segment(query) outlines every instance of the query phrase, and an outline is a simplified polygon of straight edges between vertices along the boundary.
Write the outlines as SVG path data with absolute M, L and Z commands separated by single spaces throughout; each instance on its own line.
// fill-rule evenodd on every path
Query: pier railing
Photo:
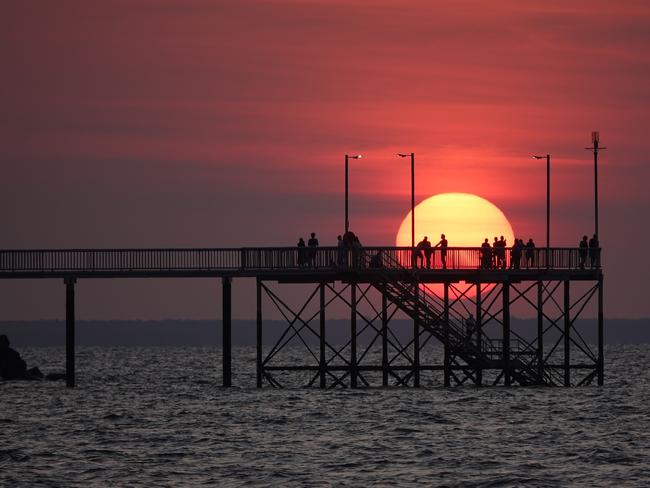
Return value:
M 54 250 L 0 250 L 0 273 L 23 272 L 118 272 L 231 271 L 236 272 L 341 269 L 362 269 L 370 270 L 374 267 L 397 270 L 405 268 L 461 270 L 482 269 L 521 269 L 563 269 L 598 268 L 601 264 L 600 249 L 586 252 L 577 248 L 539 248 L 523 251 L 520 256 L 510 248 L 505 248 L 500 256 L 492 250 L 469 247 L 448 247 L 446 253 L 437 248 L 428 256 L 409 247 L 368 247 L 356 249 L 343 249 L 335 247 L 302 248 L 292 247 L 264 247 L 259 248 L 188 248 L 166 249 L 76 249 Z

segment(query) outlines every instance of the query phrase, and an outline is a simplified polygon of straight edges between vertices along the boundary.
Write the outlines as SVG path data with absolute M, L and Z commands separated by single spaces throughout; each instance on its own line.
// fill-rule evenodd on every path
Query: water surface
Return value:
M 66 389 L 63 382 L 0 382 L 0 486 L 332 486 L 601 486 L 650 486 L 650 350 L 648 346 L 610 346 L 606 351 L 606 386 L 575 388 L 477 388 L 469 386 L 446 389 L 436 386 L 418 389 L 388 388 L 319 390 L 302 388 L 279 390 L 254 388 L 254 349 L 236 348 L 234 384 L 243 386 L 225 389 L 220 387 L 220 352 L 215 348 L 78 348 L 78 388 Z M 45 372 L 63 369 L 64 351 L 58 348 L 33 348 L 22 351 L 30 366 L 37 363 Z

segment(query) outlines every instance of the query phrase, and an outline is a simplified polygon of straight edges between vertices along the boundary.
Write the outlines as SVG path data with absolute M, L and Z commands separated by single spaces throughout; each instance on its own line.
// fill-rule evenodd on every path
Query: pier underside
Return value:
M 334 387 L 403 386 L 510 385 L 579 386 L 603 382 L 602 331 L 602 275 L 591 279 L 572 280 L 569 276 L 564 278 L 508 281 L 507 277 L 498 281 L 451 282 L 438 277 L 425 283 L 416 280 L 387 282 L 374 280 L 323 281 L 311 284 L 301 303 L 291 303 L 282 296 L 292 286 L 286 277 L 280 282 L 257 278 L 257 386 L 285 386 Z M 329 310 L 337 306 L 340 311 L 341 303 L 349 312 L 347 340 L 332 342 L 328 337 Z M 578 320 L 587 312 L 595 312 L 600 318 L 597 322 L 599 342 L 595 347 L 584 339 L 585 333 L 594 332 L 579 329 Z M 276 321 L 270 327 L 264 324 L 264 311 L 271 308 L 285 318 L 285 326 L 279 329 Z M 536 318 L 522 322 L 511 320 L 511 310 L 515 305 L 519 312 Z M 435 290 L 432 282 L 441 283 Z

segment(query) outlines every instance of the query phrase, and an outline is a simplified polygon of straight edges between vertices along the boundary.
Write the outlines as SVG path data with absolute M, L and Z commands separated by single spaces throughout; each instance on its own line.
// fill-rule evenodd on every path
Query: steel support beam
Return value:
M 386 293 L 382 293 L 382 328 L 381 332 L 382 338 L 382 386 L 387 387 L 388 385 L 389 366 L 388 355 L 388 307 Z
M 603 299 L 603 279 L 601 275 L 598 282 L 598 324 L 598 350 L 597 381 L 599 386 L 604 385 L 604 322 Z
M 70 277 L 64 280 L 66 288 L 66 387 L 75 387 L 76 383 L 75 366 L 75 288 L 76 278 Z
M 482 306 L 481 283 L 477 281 L 476 286 L 476 346 L 480 355 L 482 348 Z M 480 365 L 479 365 L 476 371 L 476 377 L 475 382 L 476 386 L 482 386 L 482 375 L 483 371 Z
M 319 324 L 320 328 L 319 333 L 319 376 L 320 374 L 319 383 L 320 388 L 326 388 L 326 370 L 327 366 L 326 361 L 326 344 L 325 340 L 326 326 L 326 322 L 325 309 L 326 305 L 325 300 L 325 283 L 320 283 L 319 288 L 320 295 L 319 312 Z
M 544 317 L 543 310 L 544 306 L 543 291 L 543 282 L 538 280 L 537 285 L 537 349 L 536 353 L 537 359 L 537 365 L 539 380 L 541 382 L 543 381 L 544 371 L 544 327 Z
M 420 288 L 418 283 L 416 281 L 414 290 L 415 298 L 415 303 L 414 307 L 415 315 L 413 319 L 413 344 L 414 348 L 413 365 L 413 387 L 420 387 L 420 335 L 419 312 L 419 299 Z
M 444 380 L 444 387 L 450 387 L 451 383 L 451 361 L 449 343 L 449 282 L 444 282 L 444 294 L 443 298 L 444 302 L 443 320 L 444 334 L 444 347 L 443 352 L 444 356 L 443 360 Z
M 350 383 L 352 388 L 357 388 L 357 372 L 358 368 L 357 361 L 357 329 L 356 325 L 357 311 L 357 287 L 356 283 L 351 283 L 350 286 L 351 297 L 350 299 L 351 311 L 350 336 L 351 334 L 350 351 Z
M 564 356 L 564 386 L 566 387 L 570 386 L 570 330 L 571 326 L 570 313 L 570 281 L 565 279 L 564 284 Z
M 504 378 L 505 386 L 511 386 L 510 346 L 510 301 L 509 297 L 510 293 L 510 286 L 508 282 L 504 282 L 502 286 L 502 307 L 503 323 L 503 342 L 502 349 L 504 373 Z
M 263 330 L 262 307 L 262 290 L 261 281 L 258 277 L 256 280 L 256 344 L 257 348 L 256 353 L 256 380 L 258 389 L 262 387 L 263 379 Z
M 225 276 L 222 280 L 222 348 L 223 352 L 222 365 L 223 386 L 228 387 L 232 386 L 232 327 L 231 278 Z

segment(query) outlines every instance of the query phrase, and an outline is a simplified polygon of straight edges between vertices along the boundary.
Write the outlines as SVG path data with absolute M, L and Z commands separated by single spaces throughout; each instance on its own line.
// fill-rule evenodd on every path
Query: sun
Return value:
M 514 241 L 514 233 L 510 223 L 502 211 L 495 205 L 489 201 L 474 194 L 460 193 L 445 193 L 432 196 L 419 203 L 415 208 L 415 244 L 427 236 L 434 246 L 440 239 L 441 234 L 445 234 L 449 247 L 479 247 L 486 237 L 491 244 L 494 237 L 504 236 L 509 247 Z M 411 212 L 409 212 L 402 222 L 396 236 L 396 246 L 411 246 Z M 442 290 L 442 286 L 433 286 L 436 295 Z M 439 253 L 435 253 L 435 257 L 439 260 Z M 437 262 L 436 267 L 441 265 Z

